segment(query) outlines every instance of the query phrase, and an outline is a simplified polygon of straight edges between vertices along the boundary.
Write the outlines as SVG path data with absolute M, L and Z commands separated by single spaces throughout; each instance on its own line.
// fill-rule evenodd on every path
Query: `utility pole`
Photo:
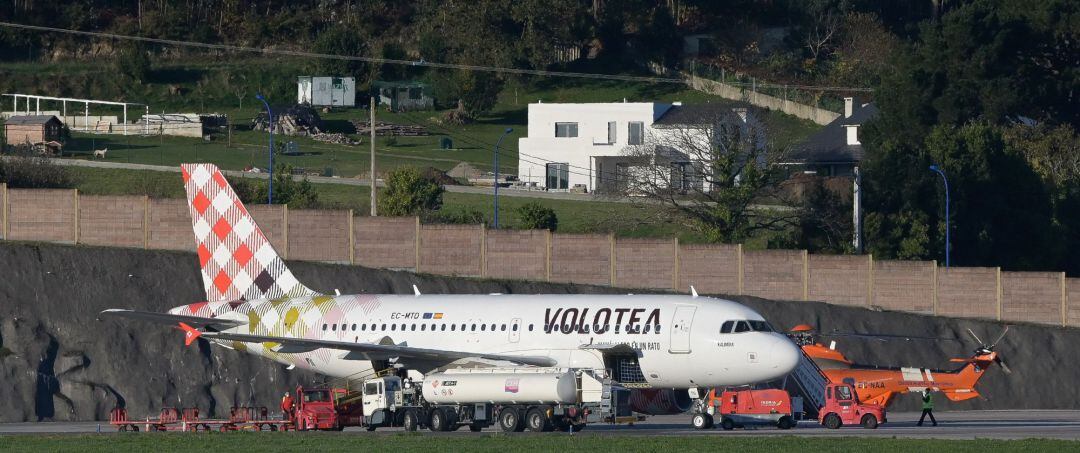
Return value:
M 861 173 L 857 165 L 854 169 L 853 196 L 853 246 L 856 254 L 863 254 L 862 223 L 861 218 L 862 212 L 862 208 L 861 201 L 862 197 L 861 188 Z
M 375 147 L 375 96 L 370 97 L 370 118 L 369 122 L 370 138 L 370 182 L 371 186 L 370 191 L 370 210 L 371 216 L 377 216 L 377 197 L 376 174 Z

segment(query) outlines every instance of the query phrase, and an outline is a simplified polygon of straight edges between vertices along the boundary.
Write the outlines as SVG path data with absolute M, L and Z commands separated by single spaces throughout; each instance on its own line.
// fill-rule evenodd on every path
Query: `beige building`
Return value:
M 23 115 L 21 116 L 12 116 L 4 122 L 5 144 L 10 145 L 36 144 L 60 140 L 64 124 L 54 115 Z

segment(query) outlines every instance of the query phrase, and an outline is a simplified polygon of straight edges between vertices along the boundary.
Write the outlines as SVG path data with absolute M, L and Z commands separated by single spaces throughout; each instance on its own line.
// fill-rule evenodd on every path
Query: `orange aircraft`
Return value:
M 1008 325 L 994 343 L 986 345 L 969 329 L 968 331 L 981 345 L 969 359 L 951 359 L 951 362 L 965 363 L 961 368 L 951 371 L 944 371 L 910 367 L 898 368 L 884 368 L 855 364 L 835 348 L 835 341 L 826 346 L 817 342 L 812 326 L 802 324 L 791 329 L 789 335 L 821 369 L 826 378 L 835 383 L 847 383 L 855 387 L 860 401 L 887 406 L 897 394 L 905 392 L 920 392 L 926 389 L 943 392 L 950 401 L 963 401 L 980 396 L 974 387 L 991 364 L 998 363 L 1007 374 L 1008 368 L 994 349 L 1008 330 Z M 872 338 L 883 340 L 893 339 L 912 340 L 918 339 L 955 341 L 956 340 L 896 335 L 845 334 L 838 333 L 825 336 L 852 336 Z

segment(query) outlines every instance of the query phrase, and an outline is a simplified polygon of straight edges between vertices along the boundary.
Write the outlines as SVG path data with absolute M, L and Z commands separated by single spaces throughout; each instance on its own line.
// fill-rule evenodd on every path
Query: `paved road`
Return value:
M 919 413 L 889 413 L 889 422 L 872 431 L 854 427 L 830 431 L 811 421 L 803 421 L 793 430 L 779 430 L 771 427 L 728 431 L 717 429 L 698 431 L 689 427 L 689 417 L 685 415 L 655 416 L 631 426 L 592 425 L 586 430 L 574 435 L 600 436 L 613 435 L 674 436 L 787 436 L 824 437 L 855 436 L 859 437 L 969 439 L 982 438 L 1003 439 L 1050 438 L 1057 439 L 1080 440 L 1080 411 L 963 411 L 938 413 L 939 427 L 933 427 L 928 424 L 922 427 L 915 426 Z M 115 431 L 107 423 L 85 422 L 58 422 L 54 423 L 14 423 L 0 424 L 0 434 L 85 433 L 101 432 L 110 433 Z M 345 431 L 346 435 L 372 435 L 361 429 L 351 428 Z M 402 432 L 400 428 L 377 429 L 376 434 L 389 434 Z M 451 433 L 442 433 L 436 435 L 456 436 L 477 435 L 464 430 Z M 520 435 L 562 435 L 554 433 L 535 434 L 525 433 Z M 496 432 L 493 427 L 484 432 Z

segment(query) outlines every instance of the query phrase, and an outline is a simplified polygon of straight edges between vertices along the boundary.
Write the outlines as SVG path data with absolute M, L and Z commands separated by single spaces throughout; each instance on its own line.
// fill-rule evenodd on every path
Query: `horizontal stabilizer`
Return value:
M 972 389 L 960 389 L 956 390 L 944 391 L 945 395 L 949 400 L 954 402 L 963 401 L 975 398 L 981 396 L 976 390 Z
M 214 340 L 228 340 L 251 343 L 264 343 L 268 342 L 279 343 L 281 347 L 318 349 L 324 348 L 348 351 L 344 358 L 363 360 L 368 360 L 372 358 L 399 357 L 399 362 L 405 362 L 412 359 L 429 363 L 447 363 L 462 359 L 473 358 L 506 361 L 526 365 L 549 367 L 556 365 L 556 361 L 550 357 L 520 356 L 429 349 L 389 344 L 357 343 L 327 340 L 295 338 L 222 332 L 204 332 L 202 337 Z
M 220 330 L 231 328 L 247 324 L 245 321 L 217 318 L 208 318 L 204 317 L 153 312 L 147 312 L 123 309 L 107 309 L 98 314 L 98 319 L 111 318 L 118 318 L 133 319 L 177 326 L 178 323 L 183 323 L 193 327 L 204 328 L 208 327 Z

